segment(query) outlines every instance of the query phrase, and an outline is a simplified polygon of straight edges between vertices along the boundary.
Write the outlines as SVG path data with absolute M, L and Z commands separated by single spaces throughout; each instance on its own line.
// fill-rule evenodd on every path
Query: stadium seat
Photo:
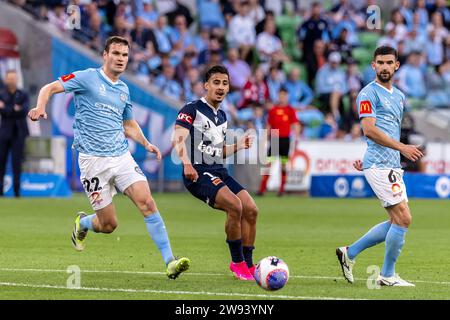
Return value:
M 301 22 L 301 18 L 297 16 L 281 15 L 283 16 L 276 17 L 276 23 L 278 30 L 279 28 L 280 36 L 282 41 L 286 46 L 285 51 L 288 56 L 294 60 L 299 60 L 301 57 L 301 52 L 298 48 L 297 41 L 297 34 L 296 36 L 297 29 Z
M 369 64 L 371 62 L 372 58 L 372 52 L 374 51 L 371 51 L 365 48 L 361 47 L 353 49 L 352 54 L 353 58 L 357 60 L 358 64 L 365 65 Z
M 373 51 L 376 47 L 378 41 L 380 37 L 380 35 L 378 33 L 374 32 L 363 32 L 359 33 L 359 42 L 361 46 L 371 51 Z

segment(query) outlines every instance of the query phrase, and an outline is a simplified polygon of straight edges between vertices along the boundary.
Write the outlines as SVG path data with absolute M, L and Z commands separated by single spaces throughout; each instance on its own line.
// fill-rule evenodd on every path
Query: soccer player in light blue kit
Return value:
M 415 285 L 400 278 L 395 272 L 395 264 L 405 242 L 405 236 L 412 219 L 409 208 L 405 185 L 403 181 L 403 171 L 400 164 L 400 153 L 414 162 L 424 156 L 417 146 L 399 143 L 401 126 L 405 102 L 405 95 L 392 85 L 394 72 L 399 69 L 398 55 L 397 51 L 391 47 L 383 46 L 375 50 L 372 66 L 376 73 L 376 79 L 361 90 L 357 98 L 361 123 L 368 146 L 363 161 L 355 161 L 354 166 L 358 171 L 363 171 L 367 180 L 391 218 L 375 226 L 362 237 L 350 246 L 337 248 L 336 253 L 345 278 L 350 283 L 354 282 L 352 270 L 355 263 L 355 258 L 360 252 L 381 242 L 385 242 L 385 255 L 381 273 L 377 280 L 377 285 L 388 286 L 413 286 Z
M 156 154 L 158 160 L 162 160 L 159 149 L 145 138 L 137 122 L 133 118 L 128 86 L 118 78 L 126 70 L 130 47 L 127 39 L 115 36 L 107 39 L 103 53 L 104 64 L 101 68 L 78 71 L 62 77 L 55 81 L 46 85 L 40 90 L 36 107 L 29 111 L 29 118 L 34 121 L 47 117 L 45 109 L 50 97 L 54 94 L 64 92 L 73 92 L 76 109 L 74 125 L 74 146 L 79 152 L 80 177 L 95 214 L 88 215 L 80 211 L 77 215 L 71 241 L 75 249 L 82 252 L 88 230 L 101 233 L 112 233 L 117 226 L 116 210 L 111 200 L 116 192 L 116 187 L 133 201 L 143 215 L 148 231 L 159 250 L 167 267 L 166 273 L 169 278 L 174 279 L 182 272 L 189 268 L 190 261 L 186 258 L 177 259 L 173 256 L 166 228 L 152 195 L 145 176 L 129 152 L 127 137 L 144 146 L 147 151 Z

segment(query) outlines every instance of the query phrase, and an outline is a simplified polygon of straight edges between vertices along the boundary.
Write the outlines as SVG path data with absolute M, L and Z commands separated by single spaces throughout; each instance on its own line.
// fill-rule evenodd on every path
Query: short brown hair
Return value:
M 111 44 L 117 43 L 122 44 L 128 46 L 129 51 L 131 49 L 130 46 L 129 42 L 126 38 L 118 36 L 111 36 L 106 40 L 105 45 L 104 51 L 109 52 L 109 47 L 110 49 Z
M 374 53 L 373 60 L 374 61 L 375 61 L 377 56 L 380 55 L 387 55 L 391 54 L 395 56 L 395 60 L 398 61 L 398 53 L 396 49 L 392 47 L 388 46 L 381 46 L 377 48 L 376 49 Z

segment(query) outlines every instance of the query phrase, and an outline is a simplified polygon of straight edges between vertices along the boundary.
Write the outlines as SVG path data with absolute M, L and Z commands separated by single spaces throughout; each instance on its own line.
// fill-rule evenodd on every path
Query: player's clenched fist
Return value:
M 31 109 L 28 114 L 28 117 L 33 121 L 37 121 L 41 118 L 47 119 L 47 113 L 43 110 L 40 109 L 36 107 L 36 108 Z

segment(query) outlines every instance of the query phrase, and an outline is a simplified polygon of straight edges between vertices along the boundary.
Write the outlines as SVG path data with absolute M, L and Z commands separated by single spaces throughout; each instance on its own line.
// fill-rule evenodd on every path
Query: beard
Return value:
M 381 72 L 383 73 L 379 73 L 378 72 L 377 77 L 380 82 L 385 83 L 389 82 L 392 78 L 393 77 L 393 73 L 391 74 L 387 72 Z

